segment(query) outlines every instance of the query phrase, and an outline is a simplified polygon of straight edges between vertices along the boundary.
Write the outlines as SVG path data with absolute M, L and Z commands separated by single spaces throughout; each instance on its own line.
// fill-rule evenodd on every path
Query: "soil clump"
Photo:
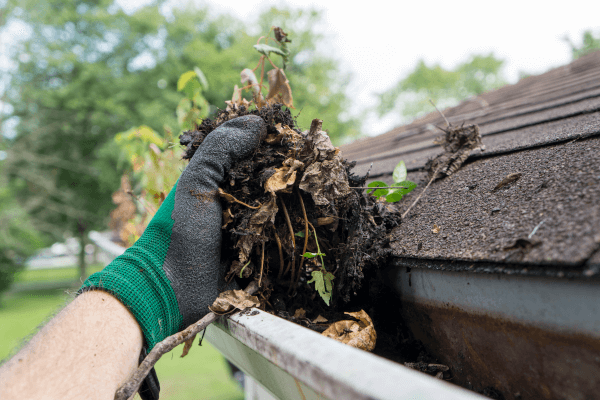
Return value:
M 258 115 L 267 123 L 267 136 L 251 158 L 238 163 L 232 167 L 220 192 L 223 206 L 223 229 L 222 260 L 229 268 L 227 280 L 237 279 L 243 288 L 252 279 L 259 283 L 259 297 L 265 310 L 318 331 L 324 331 L 323 318 L 330 322 L 348 317 L 342 314 L 352 305 L 368 306 L 368 291 L 362 290 L 366 277 L 383 265 L 390 254 L 388 231 L 400 224 L 400 216 L 392 205 L 381 202 L 364 191 L 352 188 L 365 186 L 366 177 L 355 176 L 351 171 L 354 164 L 343 159 L 340 151 L 332 145 L 326 132 L 321 130 L 321 120 L 314 120 L 309 131 L 300 132 L 290 112 L 279 103 L 255 109 L 230 105 L 213 119 L 206 119 L 193 131 L 188 131 L 180 136 L 180 143 L 186 147 L 184 159 L 190 159 L 206 136 L 225 121 L 244 115 Z

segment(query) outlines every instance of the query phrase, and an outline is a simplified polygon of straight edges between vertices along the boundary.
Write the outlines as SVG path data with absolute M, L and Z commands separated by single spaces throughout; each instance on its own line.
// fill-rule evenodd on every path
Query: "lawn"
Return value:
M 4 359 L 17 349 L 21 343 L 33 334 L 37 328 L 63 307 L 72 296 L 65 292 L 73 292 L 77 287 L 70 287 L 69 282 L 74 282 L 77 272 L 75 268 L 65 268 L 61 269 L 24 271 L 16 279 L 18 290 L 3 295 L 0 302 L 0 360 Z M 231 378 L 225 361 L 218 351 L 204 340 L 202 347 L 194 346 L 186 358 L 180 359 L 181 346 L 162 358 L 157 364 L 156 368 L 161 386 L 161 400 L 190 399 L 240 400 L 244 397 L 236 382 Z M 59 287 L 62 281 L 67 283 L 61 288 L 52 288 L 52 283 Z M 44 287 L 40 288 L 42 282 Z

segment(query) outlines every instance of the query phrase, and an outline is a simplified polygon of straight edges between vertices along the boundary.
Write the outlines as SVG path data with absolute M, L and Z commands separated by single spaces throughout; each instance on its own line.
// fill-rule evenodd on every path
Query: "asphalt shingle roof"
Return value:
M 400 226 L 393 231 L 391 245 L 396 256 L 429 267 L 435 264 L 442 268 L 479 268 L 485 264 L 518 266 L 518 270 L 556 270 L 560 276 L 577 272 L 589 277 L 600 273 L 600 51 L 541 75 L 527 78 L 515 84 L 475 97 L 443 112 L 452 125 L 479 124 L 485 151 L 474 150 L 458 173 L 433 183 L 421 200 L 410 212 Z M 428 182 L 424 167 L 428 160 L 444 151 L 432 141 L 442 133 L 436 126 L 445 127 L 445 122 L 436 111 L 411 123 L 376 137 L 363 139 L 342 147 L 344 157 L 358 162 L 354 173 L 365 174 L 370 168 L 370 177 L 390 182 L 393 169 L 400 160 L 406 161 L 410 179 L 419 183 L 419 187 L 397 204 L 401 213 L 407 208 Z M 494 192 L 494 187 L 510 173 L 521 173 L 521 178 Z M 439 233 L 434 233 L 434 226 L 439 227 Z

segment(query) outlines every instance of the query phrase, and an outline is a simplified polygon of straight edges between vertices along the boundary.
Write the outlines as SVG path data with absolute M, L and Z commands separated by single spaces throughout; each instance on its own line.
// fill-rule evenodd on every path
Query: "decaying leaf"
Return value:
M 324 317 L 322 315 L 318 315 L 318 317 L 313 320 L 312 323 L 314 324 L 325 323 L 329 321 Z
M 338 200 L 348 196 L 351 192 L 348 183 L 348 179 L 347 172 L 340 151 L 332 145 L 329 137 L 326 132 L 321 130 L 322 121 L 315 119 L 312 123 L 309 131 L 306 136 L 305 145 L 302 151 L 304 156 L 312 154 L 314 161 L 307 166 L 302 177 L 299 188 L 311 194 L 316 205 L 328 205 L 335 200 Z
M 502 188 L 519 179 L 522 175 L 522 173 L 512 173 L 508 175 L 501 181 L 501 182 L 496 185 L 492 192 L 494 192 Z
M 227 209 L 223 211 L 223 222 L 222 229 L 225 229 L 229 223 L 231 223 L 233 220 L 233 216 L 229 207 L 228 209 Z
M 274 103 L 281 103 L 288 107 L 293 108 L 293 101 L 291 89 L 289 82 L 283 70 L 279 68 L 274 68 L 267 73 L 269 86 L 269 92 L 267 96 L 267 102 Z
M 265 191 L 268 192 L 275 193 L 280 191 L 286 193 L 291 193 L 291 189 L 296 180 L 297 170 L 301 169 L 304 165 L 302 162 L 292 158 L 288 158 L 283 162 L 283 166 L 280 168 L 275 168 L 275 172 L 265 183 Z
M 250 295 L 243 290 L 229 290 L 221 293 L 209 308 L 213 312 L 217 314 L 225 314 L 235 310 L 233 309 L 243 310 L 250 307 L 254 307 L 260 304 L 258 297 Z
M 341 157 L 336 157 L 332 160 L 326 160 L 322 162 L 315 162 L 307 167 L 301 180 L 299 187 L 306 192 L 310 193 L 316 205 L 328 205 L 332 202 L 348 196 L 351 191 L 348 182 L 347 174 Z
M 366 312 L 362 310 L 358 312 L 347 312 L 345 313 L 359 320 L 359 321 L 344 320 L 333 323 L 329 328 L 322 333 L 323 335 L 354 347 L 368 351 L 371 351 L 375 348 L 377 336 L 371 319 Z
M 306 311 L 302 308 L 297 308 L 294 314 L 294 318 L 301 319 L 306 318 Z
M 447 129 L 444 129 L 445 135 L 435 140 L 435 143 L 443 146 L 445 151 L 432 160 L 428 161 L 425 168 L 428 172 L 430 179 L 437 179 L 450 175 L 458 170 L 469 156 L 471 151 L 479 149 L 484 152 L 485 148 L 482 142 L 480 131 L 478 125 L 470 125 L 458 127 L 454 127 L 450 125 Z
M 436 224 L 435 223 L 432 229 L 432 233 L 436 234 L 440 232 L 441 228 Z
M 265 224 L 269 222 L 274 223 L 278 208 L 275 195 L 272 195 L 270 200 L 261 206 L 252 216 L 249 221 L 247 229 L 248 235 L 242 236 L 235 246 L 240 250 L 239 257 L 240 262 L 245 263 L 247 260 L 254 245 L 260 241 L 260 236 L 264 229 Z
M 193 344 L 194 338 L 195 340 L 196 335 L 193 336 L 193 337 L 184 342 L 184 347 L 182 351 L 182 355 L 180 356 L 181 358 L 186 357 Z

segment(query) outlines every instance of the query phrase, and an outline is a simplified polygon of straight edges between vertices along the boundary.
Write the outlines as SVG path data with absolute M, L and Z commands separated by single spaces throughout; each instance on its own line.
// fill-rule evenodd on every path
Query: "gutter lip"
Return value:
M 388 399 L 392 400 L 411 399 L 417 395 L 423 398 L 442 398 L 450 400 L 470 400 L 487 398 L 481 395 L 365 351 L 354 348 L 271 314 L 257 309 L 251 309 L 250 312 L 239 313 L 228 317 L 222 317 L 214 323 L 213 331 L 208 330 L 208 339 L 215 334 L 214 329 L 222 330 L 259 354 L 273 364 L 307 386 L 331 399 L 343 398 L 352 399 Z M 244 371 L 244 365 L 238 365 Z

